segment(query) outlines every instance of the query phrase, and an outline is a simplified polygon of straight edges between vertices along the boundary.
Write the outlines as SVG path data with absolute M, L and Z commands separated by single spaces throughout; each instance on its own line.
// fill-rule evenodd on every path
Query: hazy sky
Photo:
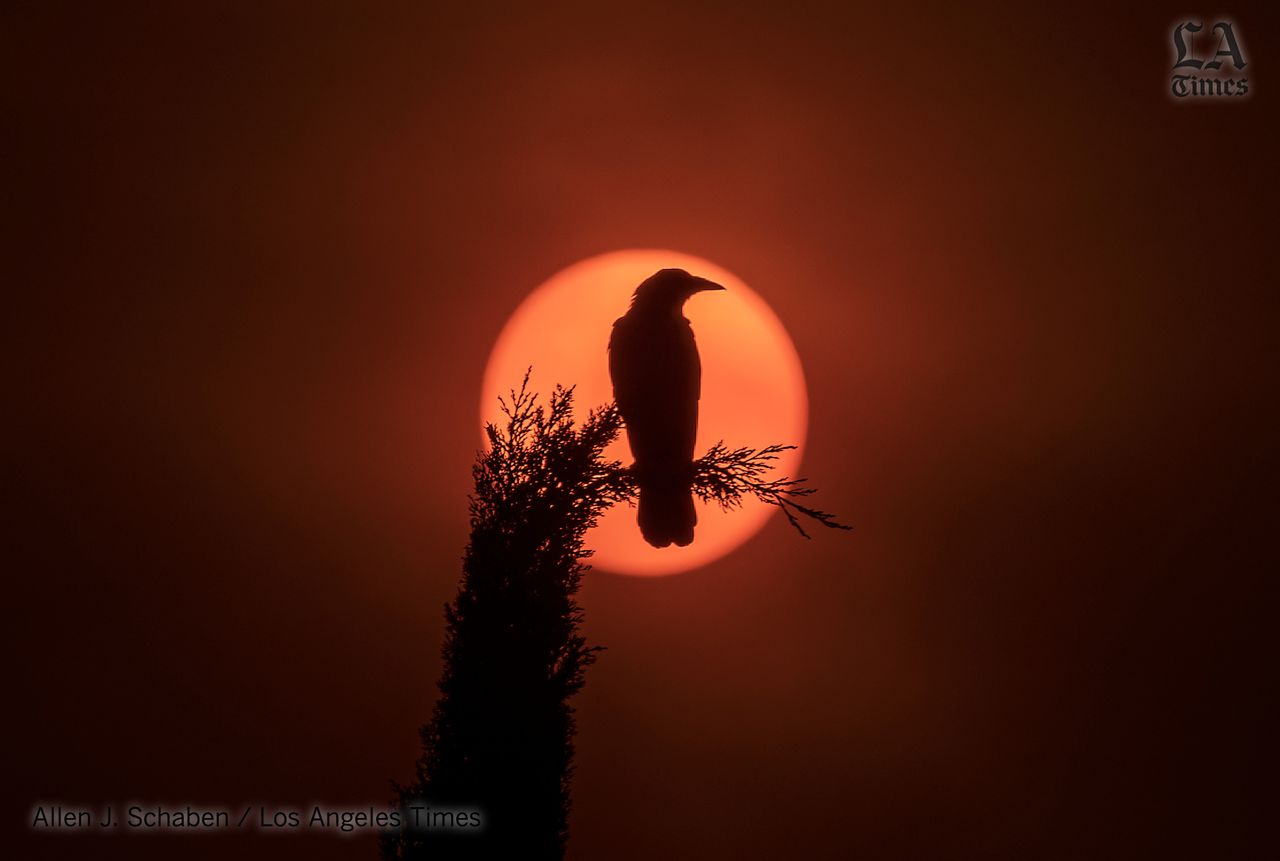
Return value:
M 7 421 L 5 471 L 15 507 L 10 625 L 16 632 L 11 822 L 35 800 L 387 801 L 389 778 L 407 779 L 434 696 L 444 605 L 457 586 L 484 362 L 506 317 L 530 289 L 569 263 L 616 248 L 669 247 L 713 260 L 744 278 L 784 320 L 803 362 L 812 404 L 804 470 L 855 532 L 799 539 L 777 518 L 746 548 L 700 571 L 655 581 L 589 574 L 581 596 L 590 640 L 607 647 L 581 696 L 570 858 L 1242 857 L 1263 826 L 1258 758 L 1270 667 L 1259 536 L 1275 528 L 1275 137 L 1274 13 L 1235 6 L 1256 87 L 1244 104 L 1174 105 L 1167 96 L 1173 11 L 1129 12 L 1104 4 L 1009 11 L 785 4 L 773 10 L 680 3 L 664 9 L 556 4 L 467 12 L 296 7 L 168 10 L 39 6 L 5 13 L 1 32 L 15 246 L 4 326 L 15 409 Z M 274 841 L 222 838 L 75 844 L 97 856 L 253 857 L 281 851 Z M 372 841 L 294 838 L 313 857 L 373 857 Z M 70 842 L 33 840 L 25 857 L 60 857 Z

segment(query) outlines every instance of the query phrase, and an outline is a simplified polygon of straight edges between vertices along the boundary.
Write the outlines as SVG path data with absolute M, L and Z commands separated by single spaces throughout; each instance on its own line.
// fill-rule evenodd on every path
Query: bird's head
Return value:
M 724 290 L 723 286 L 704 278 L 692 275 L 683 269 L 669 268 L 660 270 L 640 284 L 633 295 L 632 308 L 657 313 L 679 313 L 685 301 L 697 293 L 705 291 Z

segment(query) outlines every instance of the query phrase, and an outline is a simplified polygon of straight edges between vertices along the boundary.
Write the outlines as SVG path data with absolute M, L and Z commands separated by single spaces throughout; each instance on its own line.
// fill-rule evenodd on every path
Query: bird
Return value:
M 614 322 L 608 348 L 609 370 L 616 404 L 623 421 L 634 462 L 632 470 L 639 492 L 637 521 L 643 537 L 652 547 L 686 546 L 692 543 L 697 519 L 693 501 L 694 448 L 697 429 L 701 382 L 701 363 L 691 323 L 683 314 L 684 303 L 697 292 L 725 290 L 721 285 L 676 267 L 658 270 L 636 288 L 628 312 Z

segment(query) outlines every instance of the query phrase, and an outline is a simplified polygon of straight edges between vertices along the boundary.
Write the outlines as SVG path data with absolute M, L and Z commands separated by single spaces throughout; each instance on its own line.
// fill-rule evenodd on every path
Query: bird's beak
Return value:
M 704 278 L 695 277 L 695 292 L 712 291 L 722 291 L 726 289 L 723 286 Z

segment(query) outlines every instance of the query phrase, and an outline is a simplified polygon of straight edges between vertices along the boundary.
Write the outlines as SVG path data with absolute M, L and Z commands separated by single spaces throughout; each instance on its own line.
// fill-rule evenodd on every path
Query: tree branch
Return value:
M 750 497 L 779 508 L 792 526 L 805 538 L 811 537 L 801 524 L 801 516 L 828 528 L 849 530 L 853 527 L 839 523 L 834 514 L 803 504 L 797 500 L 812 496 L 817 489 L 805 486 L 806 480 L 802 478 L 765 478 L 766 474 L 772 470 L 781 453 L 795 449 L 794 445 L 771 444 L 760 449 L 744 447 L 730 449 L 720 440 L 694 463 L 693 493 L 702 501 L 716 503 L 725 511 L 741 507 L 743 500 Z

